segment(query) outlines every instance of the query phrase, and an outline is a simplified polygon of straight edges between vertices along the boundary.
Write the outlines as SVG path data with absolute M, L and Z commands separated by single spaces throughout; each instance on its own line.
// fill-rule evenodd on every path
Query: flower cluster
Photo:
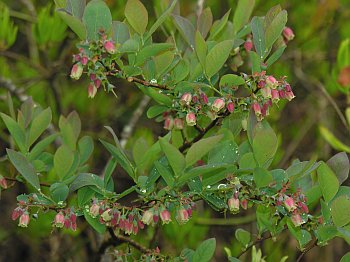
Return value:
M 77 223 L 76 222 L 77 216 L 73 209 L 69 208 L 66 209 L 61 211 L 57 213 L 54 219 L 53 224 L 56 227 L 61 228 L 65 227 L 67 229 L 71 229 L 75 231 L 77 227 Z
M 88 96 L 91 98 L 95 97 L 98 89 L 102 86 L 109 89 L 112 88 L 111 84 L 108 82 L 105 70 L 105 66 L 109 66 L 110 60 L 105 58 L 115 54 L 116 50 L 116 46 L 112 40 L 108 39 L 105 34 L 101 33 L 101 37 L 99 40 L 95 41 L 86 42 L 80 45 L 78 54 L 73 55 L 73 62 L 74 64 L 71 70 L 71 78 L 78 80 L 82 75 L 84 70 L 85 70 L 90 79 L 90 83 L 88 86 Z
M 257 84 L 257 89 L 255 93 L 254 100 L 252 104 L 252 107 L 258 119 L 261 120 L 269 114 L 269 108 L 272 107 L 273 103 L 278 103 L 280 99 L 286 99 L 290 102 L 295 96 L 289 83 L 283 78 L 279 80 L 272 76 L 268 76 L 265 71 L 260 72 L 262 73 L 257 73 L 253 75 L 254 79 Z

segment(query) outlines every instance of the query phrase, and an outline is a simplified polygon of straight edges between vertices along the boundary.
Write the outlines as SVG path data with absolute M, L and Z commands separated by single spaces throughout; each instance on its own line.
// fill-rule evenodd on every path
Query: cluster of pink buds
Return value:
M 308 208 L 306 204 L 307 200 L 305 196 L 305 195 L 302 194 L 300 190 L 291 195 L 286 194 L 286 192 L 289 186 L 287 182 L 283 187 L 279 193 L 279 196 L 277 202 L 276 200 L 276 205 L 279 206 L 283 205 L 286 209 L 291 215 L 291 219 L 292 223 L 296 226 L 299 226 L 307 222 L 303 220 L 302 217 L 303 214 L 308 214 L 309 212 Z
M 76 221 L 77 217 L 73 210 L 69 208 L 67 208 L 67 209 L 59 211 L 56 215 L 53 222 L 53 226 L 57 227 L 58 228 L 62 228 L 71 229 L 75 231 L 77 227 L 77 223 Z
M 29 213 L 27 209 L 24 209 L 20 207 L 18 207 L 14 209 L 12 213 L 12 220 L 17 220 L 19 217 L 19 222 L 18 226 L 23 227 L 27 227 L 30 221 L 30 218 Z
M 188 205 L 184 206 L 181 206 L 177 209 L 176 220 L 181 224 L 187 223 L 192 216 L 192 205 Z
M 266 76 L 266 72 L 264 70 L 263 72 L 254 74 L 253 78 L 254 77 L 257 82 L 258 93 L 256 98 L 252 105 L 253 110 L 259 121 L 260 121 L 269 114 L 269 108 L 272 107 L 273 103 L 278 103 L 280 99 L 286 99 L 290 101 L 295 97 L 291 87 L 283 77 L 279 82 L 275 77 L 271 76 Z
M 95 42 L 87 43 L 90 45 L 83 44 L 81 48 L 79 48 L 79 53 L 72 56 L 74 64 L 71 70 L 71 78 L 78 80 L 82 75 L 85 68 L 90 78 L 90 83 L 88 86 L 88 97 L 94 98 L 99 88 L 106 81 L 106 77 L 103 72 L 98 74 L 95 72 L 100 72 L 99 68 L 101 67 L 101 64 L 96 62 L 104 57 L 115 54 L 116 50 L 116 46 L 112 40 L 109 40 L 105 34 L 101 33 L 101 38 Z

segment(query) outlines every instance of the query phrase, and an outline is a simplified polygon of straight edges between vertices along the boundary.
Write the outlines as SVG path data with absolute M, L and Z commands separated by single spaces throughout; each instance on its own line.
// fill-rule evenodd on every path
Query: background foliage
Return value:
M 7 91 L 11 92 L 16 109 L 27 96 L 32 96 L 44 109 L 51 105 L 53 122 L 58 123 L 59 114 L 67 115 L 73 110 L 77 111 L 82 121 L 82 133 L 93 137 L 94 141 L 110 136 L 102 126 L 107 125 L 111 126 L 126 144 L 125 149 L 130 150 L 141 135 L 151 145 L 158 136 L 166 134 L 161 123 L 157 126 L 143 114 L 138 120 L 131 137 L 127 137 L 123 130 L 142 103 L 147 104 L 142 94 L 123 81 L 118 80 L 114 83 L 118 91 L 118 100 L 100 91 L 92 102 L 87 96 L 87 80 L 71 81 L 68 76 L 70 71 L 72 54 L 76 52 L 77 38 L 66 26 L 54 11 L 54 3 L 48 4 L 44 1 L 23 1 L 19 4 L 8 1 L 1 2 L 0 45 L 0 111 L 10 115 L 6 101 Z M 289 17 L 288 24 L 295 31 L 296 37 L 288 47 L 280 62 L 272 67 L 270 72 L 277 76 L 287 75 L 297 97 L 294 101 L 270 113 L 269 122 L 277 132 L 280 145 L 272 167 L 286 167 L 295 159 L 305 160 L 316 158 L 326 160 L 339 151 L 349 151 L 350 138 L 346 120 L 339 117 L 338 109 L 344 116 L 350 102 L 348 91 L 337 83 L 341 70 L 350 63 L 346 50 L 338 55 L 341 42 L 350 37 L 350 7 L 348 1 L 327 0 L 329 1 L 258 1 L 253 15 L 263 15 L 274 5 L 281 4 L 283 8 L 288 10 Z M 98 247 L 102 238 L 82 224 L 76 232 L 68 231 L 64 234 L 52 231 L 50 215 L 40 217 L 25 231 L 21 230 L 9 219 L 17 193 L 24 190 L 23 186 L 16 184 L 15 189 L 2 194 L 0 205 L 1 221 L 0 231 L 1 251 L 0 258 L 15 261 L 25 258 L 29 260 L 42 259 L 77 259 L 86 260 Z M 223 251 L 225 246 L 234 253 L 239 253 L 240 247 L 235 237 L 235 232 L 238 226 L 252 232 L 256 231 L 253 214 L 246 213 L 240 217 L 234 216 L 224 223 L 219 214 L 204 212 L 205 206 L 199 208 L 191 222 L 180 227 L 176 223 L 167 225 L 163 231 L 157 233 L 153 244 L 170 253 L 177 254 L 185 247 L 196 248 L 205 238 L 217 237 L 217 261 L 222 261 L 226 255 Z M 266 239 L 260 246 L 264 255 L 268 254 L 266 261 L 275 261 L 281 259 L 283 255 L 288 255 L 291 262 L 299 255 L 294 253 L 296 242 L 287 240 L 288 235 L 282 235 L 283 241 L 274 242 Z M 320 249 L 316 247 L 305 257 L 305 261 L 319 259 L 326 261 L 337 261 L 348 249 L 348 245 L 342 240 L 335 238 L 327 248 Z M 100 143 L 95 143 L 94 159 L 88 161 L 93 170 L 101 170 L 109 156 Z M 204 3 L 212 8 L 214 17 L 218 19 L 223 16 L 225 11 L 236 6 L 235 1 L 219 1 L 209 0 Z M 114 19 L 122 17 L 126 1 L 107 1 Z M 1 121 L 0 144 L 1 157 L 5 155 L 5 149 L 11 145 L 5 127 Z M 150 13 L 150 20 L 154 20 L 161 1 L 143 1 Z M 196 8 L 197 1 L 180 1 L 183 15 L 193 12 Z M 115 186 L 119 192 L 129 187 L 128 176 L 120 170 L 121 176 Z M 6 161 L 0 162 L 0 173 L 14 172 Z M 148 241 L 155 235 L 150 232 L 148 237 Z M 11 22 L 5 21 L 8 13 Z M 218 220 L 212 218 L 217 215 Z

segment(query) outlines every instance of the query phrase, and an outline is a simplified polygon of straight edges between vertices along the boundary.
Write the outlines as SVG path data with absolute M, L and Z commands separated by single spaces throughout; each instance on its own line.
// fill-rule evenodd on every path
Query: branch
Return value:
M 314 239 L 313 243 L 301 253 L 296 261 L 296 262 L 300 262 L 304 255 L 308 252 L 313 248 L 317 246 L 317 239 Z
M 26 101 L 28 98 L 29 97 L 25 94 L 24 93 L 22 89 L 18 89 L 14 83 L 9 79 L 4 78 L 0 76 L 0 87 L 3 87 L 9 91 L 10 93 L 11 94 L 15 96 L 22 102 Z
M 125 125 L 121 134 L 121 139 L 120 143 L 122 148 L 124 148 L 133 131 L 133 130 L 139 119 L 143 113 L 146 107 L 149 103 L 150 101 L 150 97 L 145 95 L 144 95 L 137 108 L 133 113 L 133 114 L 130 120 L 126 126 Z
M 22 182 L 17 180 L 16 178 L 12 178 L 4 176 L 5 179 L 9 181 L 22 183 Z M 52 185 L 45 183 L 40 183 L 40 186 L 49 187 Z
M 240 257 L 248 251 L 254 246 L 257 244 L 262 242 L 273 237 L 272 235 L 270 235 L 257 239 L 251 244 L 243 251 L 236 257 L 238 258 Z
M 183 144 L 179 149 L 180 152 L 183 152 L 190 147 L 196 142 L 197 142 L 204 137 L 207 132 L 214 127 L 220 123 L 218 122 L 230 114 L 229 113 L 228 111 L 225 111 L 222 116 L 223 117 L 217 118 L 209 124 L 206 128 L 202 129 L 202 130 L 197 128 L 197 129 L 199 132 L 199 134 L 191 141 L 190 142 L 186 141 Z
M 115 242 L 113 243 L 119 245 L 122 243 L 127 243 L 137 249 L 143 253 L 151 253 L 153 252 L 149 249 L 143 246 L 137 242 L 130 238 L 125 236 L 120 235 L 116 235 L 113 230 L 112 228 L 108 228 L 109 234 L 111 235 L 112 239 Z

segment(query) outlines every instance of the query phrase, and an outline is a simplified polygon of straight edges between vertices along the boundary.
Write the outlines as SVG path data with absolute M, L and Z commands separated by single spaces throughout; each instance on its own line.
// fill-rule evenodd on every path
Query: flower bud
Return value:
M 261 89 L 261 93 L 264 98 L 267 99 L 272 97 L 271 90 L 271 88 L 267 87 L 265 87 Z
M 114 54 L 115 52 L 115 46 L 113 42 L 111 41 L 107 41 L 104 43 L 104 47 L 107 52 L 111 54 Z
M 249 39 L 244 43 L 244 47 L 247 52 L 251 51 L 253 47 L 253 44 L 251 40 Z
M 95 85 L 97 89 L 101 86 L 102 81 L 100 79 L 96 79 L 95 81 L 94 79 L 94 85 Z
M 279 97 L 283 99 L 284 98 L 286 98 L 286 92 L 283 90 L 279 90 Z
M 289 41 L 293 40 L 295 36 L 293 30 L 291 28 L 287 27 L 286 26 L 283 30 L 283 35 L 287 41 Z
M 148 211 L 145 211 L 143 215 L 141 220 L 144 224 L 149 225 L 153 222 L 153 212 L 150 210 L 146 210 Z
M 8 187 L 6 178 L 4 178 L 1 174 L 0 176 L 0 187 L 4 188 L 5 189 Z
M 190 104 L 192 99 L 192 95 L 189 93 L 184 93 L 181 98 L 180 100 L 180 104 L 184 106 L 184 105 L 188 105 Z
M 244 210 L 247 210 L 248 206 L 248 200 L 247 199 L 243 199 L 242 201 L 241 199 L 241 205 Z
M 112 218 L 111 213 L 111 209 L 109 208 L 103 212 L 101 216 L 102 220 L 106 222 L 110 221 Z
M 286 84 L 284 89 L 285 89 L 286 92 L 291 92 L 292 90 L 291 86 L 288 84 Z
M 198 100 L 198 96 L 194 95 L 192 98 L 192 102 L 194 103 L 198 103 L 199 99 Z
M 175 118 L 174 121 L 174 126 L 176 130 L 182 130 L 184 127 L 184 120 L 179 118 Z
M 294 97 L 295 99 L 295 96 L 293 92 L 292 91 L 288 92 L 288 90 L 285 94 L 286 99 L 289 101 L 291 101 Z
M 167 117 L 164 122 L 164 129 L 168 130 L 172 130 L 174 126 L 174 121 L 172 117 Z
M 294 201 L 292 197 L 288 197 L 284 200 L 284 204 L 288 211 L 292 211 L 296 209 L 296 206 Z
M 275 88 L 277 87 L 278 83 L 278 81 L 272 76 L 267 76 L 266 81 L 267 86 L 274 89 Z
M 258 83 L 258 88 L 264 88 L 266 86 L 266 82 L 262 80 L 261 79 Z
M 188 222 L 189 218 L 189 215 L 187 211 L 184 207 L 181 207 L 178 211 L 177 215 L 177 219 L 179 223 L 184 223 Z
M 94 98 L 97 92 L 97 90 L 96 86 L 92 83 L 90 83 L 88 87 L 88 97 L 90 98 Z
M 19 207 L 18 207 L 14 209 L 12 213 L 12 220 L 16 220 L 23 214 L 23 210 Z
M 239 211 L 239 209 L 240 203 L 238 198 L 234 196 L 229 199 L 228 200 L 227 204 L 229 208 L 229 211 L 235 213 Z
M 208 104 L 209 101 L 207 95 L 205 93 L 201 93 L 200 97 L 201 96 L 202 103 L 204 104 Z
M 62 228 L 64 225 L 65 217 L 62 212 L 60 212 L 56 214 L 54 221 L 54 226 L 59 227 L 57 228 Z
M 89 61 L 88 57 L 84 56 L 81 58 L 81 64 L 85 66 L 88 62 Z
M 297 227 L 303 224 L 304 223 L 300 215 L 301 214 L 295 213 L 294 213 L 291 218 L 293 224 Z
M 169 224 L 167 223 L 171 222 L 171 215 L 169 211 L 165 209 L 164 210 L 160 212 L 160 217 L 164 225 L 165 224 Z
M 274 102 L 278 102 L 279 100 L 279 91 L 275 89 L 272 89 L 271 91 L 272 101 Z
M 83 67 L 81 63 L 77 63 L 75 64 L 74 64 L 71 70 L 70 78 L 71 77 L 73 79 L 78 80 L 81 76 L 83 72 Z
M 261 115 L 261 108 L 259 103 L 258 102 L 254 102 L 252 108 L 253 106 L 253 109 L 256 115 L 259 116 Z
M 79 62 L 81 60 L 81 56 L 78 54 L 74 55 L 73 56 L 73 62 Z
M 229 101 L 227 105 L 227 110 L 231 113 L 233 113 L 235 108 L 235 104 L 231 101 Z
M 215 100 L 212 105 L 212 109 L 214 112 L 218 112 L 225 107 L 225 103 L 223 99 L 219 98 Z
M 192 126 L 196 125 L 196 115 L 192 112 L 191 112 L 187 114 L 186 117 L 186 122 L 188 126 Z
M 89 213 L 91 217 L 96 218 L 99 214 L 100 206 L 98 204 L 94 203 L 95 204 L 92 204 L 89 210 Z
M 30 219 L 29 215 L 26 211 L 25 213 L 23 213 L 20 217 L 18 226 L 23 227 L 27 227 L 29 223 Z

